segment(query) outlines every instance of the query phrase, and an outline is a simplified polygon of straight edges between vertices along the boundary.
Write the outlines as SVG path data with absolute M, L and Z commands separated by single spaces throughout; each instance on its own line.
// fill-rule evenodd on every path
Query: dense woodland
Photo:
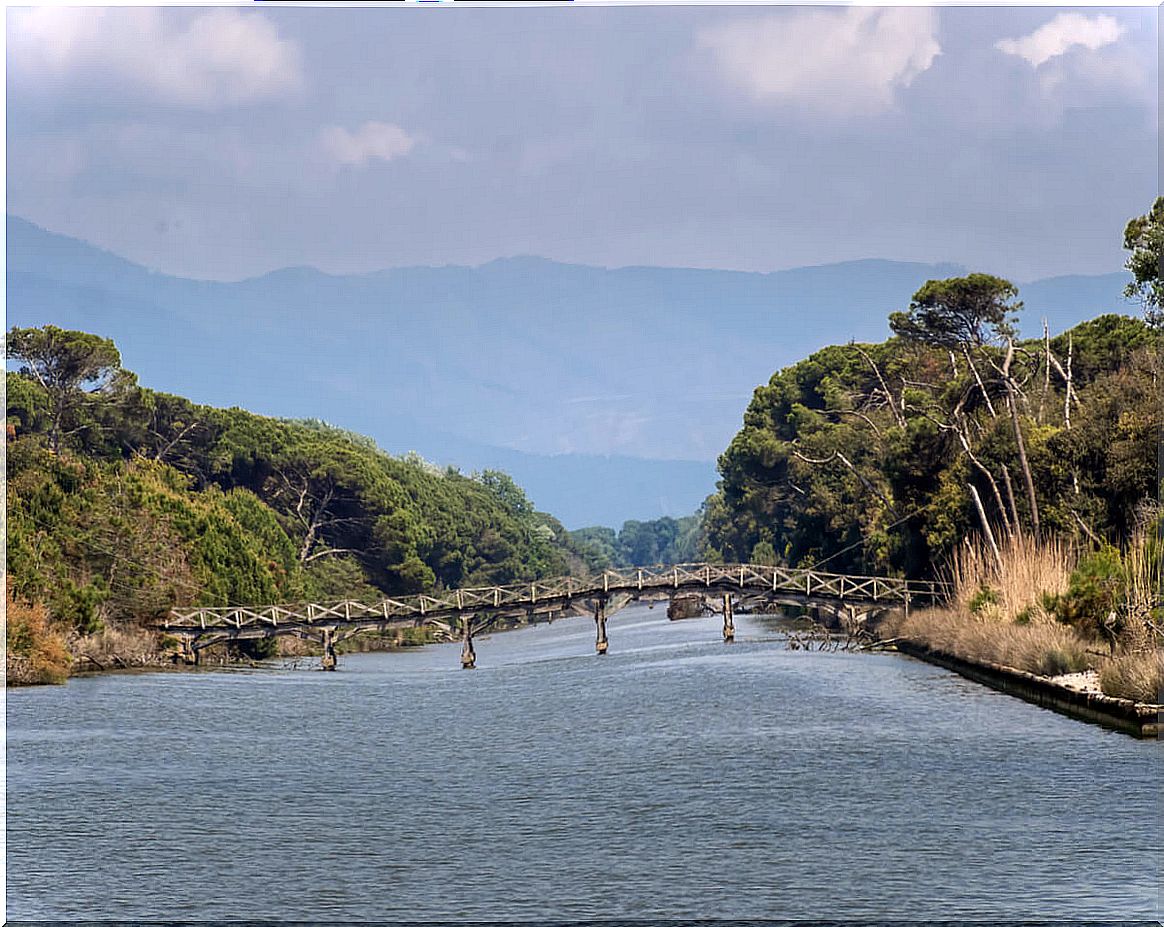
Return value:
M 7 374 L 8 561 L 11 593 L 17 600 L 44 606 L 52 620 L 77 635 L 93 632 L 105 625 L 149 620 L 176 605 L 264 602 L 406 594 L 446 586 L 501 583 L 585 569 L 570 536 L 553 517 L 536 511 L 508 475 L 493 470 L 470 476 L 431 465 L 414 455 L 399 459 L 380 451 L 370 439 L 315 422 L 275 420 L 236 409 L 214 409 L 141 387 L 121 363 L 115 344 L 95 335 L 46 327 L 9 332 L 8 355 L 20 368 Z
M 900 334 L 884 343 L 831 346 L 783 370 L 756 391 L 740 431 L 720 459 L 721 485 L 706 506 L 706 528 L 711 554 L 722 559 L 824 566 L 838 572 L 931 576 L 965 537 L 990 531 L 996 542 L 1016 532 L 1125 542 L 1157 492 L 1157 451 L 1161 425 L 1160 370 L 1152 327 L 1138 319 L 1107 314 L 1045 341 L 1013 341 L 1005 320 L 1017 306 L 1005 281 L 979 276 L 929 285 L 914 298 L 917 307 L 942 286 L 946 303 L 1007 307 L 998 322 L 976 320 L 949 337 L 911 328 L 922 309 L 892 319 Z
M 627 520 L 618 531 L 608 527 L 591 527 L 574 530 L 571 535 L 590 568 L 595 571 L 611 567 L 641 566 L 699 561 L 701 555 L 702 519 L 696 514 L 676 519 L 668 516 L 648 521 Z

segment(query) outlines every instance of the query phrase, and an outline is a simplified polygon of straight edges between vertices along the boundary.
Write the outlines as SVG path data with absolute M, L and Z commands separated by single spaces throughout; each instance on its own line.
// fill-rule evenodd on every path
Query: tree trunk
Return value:
M 979 494 L 976 488 L 972 483 L 968 483 L 968 488 L 978 513 L 983 530 L 1001 573 L 1003 566 L 1001 554 L 991 529 Z
M 1021 466 L 1031 512 L 1032 529 L 1036 538 L 1040 535 L 1040 523 L 1038 506 L 1033 479 L 1027 455 L 1017 407 L 1017 389 L 1010 368 L 1014 355 L 1014 341 L 1008 341 L 1007 355 L 1002 369 L 1003 377 L 1007 392 L 1007 400 Z

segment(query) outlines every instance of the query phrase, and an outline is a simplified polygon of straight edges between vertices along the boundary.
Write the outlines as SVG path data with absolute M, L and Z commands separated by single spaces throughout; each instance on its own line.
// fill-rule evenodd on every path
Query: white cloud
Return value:
M 1029 34 L 1021 37 L 1004 39 L 997 42 L 994 46 L 1004 53 L 1021 57 L 1036 68 L 1076 47 L 1094 50 L 1114 43 L 1119 40 L 1126 30 L 1116 19 L 1108 15 L 1098 15 L 1091 17 L 1077 13 L 1061 13 Z
M 808 104 L 819 108 L 844 111 L 892 106 L 896 90 L 907 86 L 929 67 L 941 49 L 935 35 L 937 20 L 935 10 L 917 7 L 891 8 L 852 7 L 842 10 L 785 11 L 758 18 L 737 20 L 702 30 L 697 37 L 699 46 L 712 52 L 725 76 L 760 100 Z
M 321 138 L 324 148 L 335 160 L 345 164 L 362 165 L 373 159 L 388 161 L 408 154 L 419 140 L 395 124 L 369 121 L 353 132 L 335 126 L 324 129 Z
M 102 100 L 135 101 L 144 98 L 185 106 L 208 109 L 278 98 L 297 89 L 301 85 L 300 58 L 296 44 L 281 38 L 273 25 L 260 14 L 225 8 L 208 11 L 190 18 L 171 10 L 146 7 L 127 8 L 43 7 L 8 10 L 8 58 L 15 78 L 25 79 L 33 90 L 79 89 L 100 95 Z

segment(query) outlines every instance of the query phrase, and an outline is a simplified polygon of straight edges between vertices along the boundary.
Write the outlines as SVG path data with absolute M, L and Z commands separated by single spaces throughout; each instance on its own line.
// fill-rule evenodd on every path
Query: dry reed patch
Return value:
M 70 657 L 63 632 L 50 620 L 47 610 L 42 604 L 29 602 L 13 597 L 10 577 L 6 582 L 6 680 L 9 685 L 29 685 L 63 683 L 69 672 Z
M 1100 685 L 1103 693 L 1113 697 L 1131 699 L 1138 702 L 1154 704 L 1164 703 L 1164 651 L 1157 650 L 1149 652 L 1119 655 L 1106 661 L 1099 674 Z
M 1069 548 L 1057 540 L 1039 542 L 1028 535 L 1020 534 L 1004 540 L 1000 545 L 1001 568 L 992 551 L 980 544 L 967 543 L 954 552 L 947 571 L 955 590 L 953 604 L 961 613 L 1048 623 L 1055 620 L 1045 609 L 1044 602 L 1065 592 L 1075 563 L 1075 558 Z
M 964 614 L 949 610 L 926 610 L 892 618 L 883 625 L 883 636 L 899 637 L 923 644 L 935 650 L 966 659 L 998 664 L 1042 676 L 1056 676 L 1095 668 L 1098 658 L 1088 651 L 1095 645 L 1070 628 L 1047 622 L 1022 624 Z
M 76 638 L 72 643 L 75 669 L 122 667 L 138 667 L 156 665 L 165 661 L 165 652 L 159 648 L 159 640 L 155 632 L 134 626 L 107 627 L 96 633 Z

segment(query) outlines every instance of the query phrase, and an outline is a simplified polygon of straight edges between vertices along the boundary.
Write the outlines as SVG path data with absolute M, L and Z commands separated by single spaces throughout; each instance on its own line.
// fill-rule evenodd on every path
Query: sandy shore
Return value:
M 1066 674 L 1050 677 L 1050 681 L 1071 689 L 1082 692 L 1090 692 L 1102 694 L 1099 682 L 1098 672 L 1094 670 Z

